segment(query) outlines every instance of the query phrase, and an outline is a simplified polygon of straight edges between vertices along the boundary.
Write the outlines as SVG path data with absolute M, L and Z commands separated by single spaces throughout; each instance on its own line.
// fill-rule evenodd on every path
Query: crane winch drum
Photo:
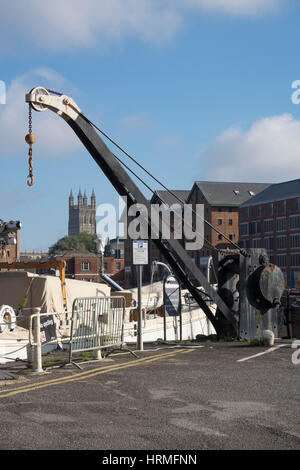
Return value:
M 228 306 L 234 313 L 239 325 L 239 339 L 246 340 L 261 339 L 263 330 L 271 330 L 277 338 L 278 336 L 278 317 L 280 304 L 280 300 L 284 291 L 284 276 L 280 268 L 269 262 L 268 256 L 266 250 L 262 249 L 248 249 L 248 257 L 241 256 L 236 250 L 223 250 L 219 255 L 218 284 L 218 292 Z M 216 315 L 224 325 L 224 331 L 229 335 L 233 335 L 232 327 L 223 316 L 219 308 Z

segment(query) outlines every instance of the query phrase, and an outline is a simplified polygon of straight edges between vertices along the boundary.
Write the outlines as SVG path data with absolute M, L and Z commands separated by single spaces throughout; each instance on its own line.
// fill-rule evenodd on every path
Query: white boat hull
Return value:
M 207 336 L 216 333 L 214 328 L 203 312 L 200 308 L 195 308 L 190 311 L 186 311 L 182 313 L 182 340 L 194 340 L 198 334 Z M 155 341 L 158 339 L 164 339 L 164 319 L 158 316 L 157 318 L 143 320 L 143 342 L 149 342 Z M 180 340 L 180 317 L 166 317 L 166 340 L 170 341 L 175 340 Z M 136 342 L 137 330 L 137 322 L 131 322 L 129 323 L 125 323 L 124 330 L 124 343 L 132 343 Z

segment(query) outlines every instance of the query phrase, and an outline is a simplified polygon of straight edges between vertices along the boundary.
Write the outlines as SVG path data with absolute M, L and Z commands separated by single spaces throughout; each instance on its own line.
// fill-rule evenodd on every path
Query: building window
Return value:
M 274 211 L 274 204 L 272 203 L 270 203 L 269 208 L 269 212 L 271 216 L 273 215 Z
M 257 234 L 261 233 L 261 223 L 260 221 L 256 221 L 254 222 L 250 222 L 249 225 L 249 234 Z
M 243 235 L 248 235 L 249 233 L 249 224 L 247 223 L 244 223 L 240 224 L 240 234 Z
M 90 271 L 91 267 L 90 262 L 84 261 L 82 263 L 82 270 L 85 271 Z
M 233 235 L 231 234 L 229 234 L 229 239 L 232 240 L 233 240 Z
M 245 210 L 245 218 L 248 219 L 249 219 L 249 208 L 248 206 Z
M 233 224 L 233 219 L 229 219 L 229 225 L 232 226 Z
M 296 198 L 296 210 L 299 211 L 300 209 L 300 197 Z
M 119 262 L 117 262 L 116 265 L 116 270 L 119 271 L 120 271 L 121 267 L 121 263 Z
M 300 228 L 300 215 L 294 215 L 290 216 L 290 228 L 291 230 Z
M 269 238 L 265 238 L 264 243 L 265 241 L 265 246 L 266 250 L 273 250 L 274 246 L 274 239 L 271 237 L 267 237 Z
M 220 234 L 218 234 L 218 240 L 222 240 L 222 235 Z
M 239 243 L 240 248 L 247 248 L 247 242 L 246 244 L 247 240 L 240 240 Z
M 291 267 L 300 267 L 300 253 L 295 253 L 297 254 L 291 254 Z
M 269 233 L 273 232 L 274 228 L 273 227 L 273 219 L 267 219 L 265 220 L 264 221 L 264 231 L 265 233 Z
M 261 207 L 259 204 L 257 207 L 257 217 L 261 217 Z
M 300 248 L 300 234 L 295 234 L 290 236 L 290 247 L 291 249 Z
M 285 231 L 286 229 L 286 218 L 284 217 L 280 218 L 277 218 L 276 221 L 276 228 L 278 232 Z
M 261 248 L 261 240 L 260 238 L 256 238 L 252 240 L 252 244 L 253 248 Z
M 218 225 L 222 225 L 222 220 L 220 217 L 218 220 Z
M 278 236 L 276 240 L 276 244 L 277 250 L 281 250 L 286 249 L 286 236 Z
M 287 267 L 286 266 L 286 255 L 284 254 L 279 254 L 281 255 L 277 255 L 277 263 L 278 267 L 283 268 Z
M 106 262 L 104 264 L 104 270 L 107 271 L 108 266 Z
M 282 202 L 282 213 L 284 213 L 285 215 L 286 211 L 286 200 L 285 200 L 283 201 Z

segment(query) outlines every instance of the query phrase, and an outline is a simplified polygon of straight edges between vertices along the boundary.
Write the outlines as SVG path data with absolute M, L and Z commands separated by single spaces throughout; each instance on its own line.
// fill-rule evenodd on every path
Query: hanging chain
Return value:
M 28 156 L 29 156 L 28 162 L 29 166 L 29 173 L 27 179 L 27 185 L 31 187 L 34 183 L 33 168 L 33 156 L 32 158 L 33 153 L 32 149 L 32 145 L 35 141 L 35 137 L 33 133 L 32 132 L 32 108 L 29 102 L 28 126 L 28 134 L 26 135 L 25 140 L 27 142 L 29 146 Z
M 29 129 L 29 134 L 32 134 L 32 109 L 30 103 L 29 104 L 29 113 L 28 117 Z

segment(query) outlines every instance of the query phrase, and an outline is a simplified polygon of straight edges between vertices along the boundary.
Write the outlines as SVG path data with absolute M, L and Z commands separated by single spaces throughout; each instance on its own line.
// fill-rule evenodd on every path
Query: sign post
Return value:
M 169 316 L 180 317 L 180 341 L 182 341 L 182 319 L 181 292 L 181 288 L 179 283 L 175 276 L 169 274 L 164 281 L 164 340 L 167 341 L 166 326 L 166 317 Z M 176 325 L 177 323 L 177 317 L 176 319 Z
M 142 322 L 143 324 L 142 314 L 142 274 L 143 266 L 148 264 L 148 240 L 133 240 L 133 264 L 137 266 L 137 273 L 138 295 L 138 318 L 137 341 L 137 350 L 143 351 Z

